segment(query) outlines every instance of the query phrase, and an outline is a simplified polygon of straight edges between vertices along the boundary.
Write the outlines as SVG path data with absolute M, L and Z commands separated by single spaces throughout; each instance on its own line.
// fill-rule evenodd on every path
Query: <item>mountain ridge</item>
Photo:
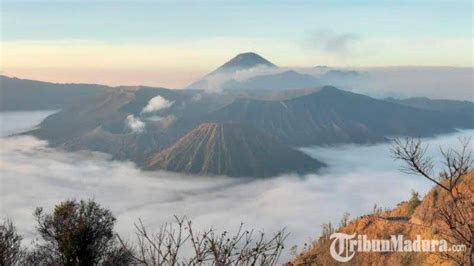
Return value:
M 326 87 L 284 93 L 272 99 L 273 91 L 264 92 L 256 98 L 248 93 L 206 93 L 198 91 L 169 90 L 144 87 L 120 87 L 82 99 L 76 104 L 70 105 L 45 119 L 38 128 L 26 133 L 48 141 L 50 146 L 63 148 L 67 150 L 89 150 L 109 153 L 114 160 L 129 160 L 135 162 L 139 167 L 146 168 L 149 158 L 174 145 L 177 141 L 202 123 L 231 123 L 245 125 L 266 136 L 286 147 L 305 147 L 315 145 L 330 145 L 348 143 L 358 143 L 363 144 L 387 141 L 387 136 L 403 136 L 426 137 L 437 134 L 454 132 L 458 128 L 473 128 L 472 119 L 457 112 L 451 112 L 457 104 L 452 102 L 453 108 L 443 109 L 445 112 L 421 109 L 340 90 L 334 87 Z M 171 107 L 152 114 L 144 114 L 141 110 L 157 95 L 173 103 Z M 143 128 L 140 132 L 130 131 L 129 117 L 141 123 Z M 245 133 L 246 139 L 259 139 L 251 134 Z M 242 150 L 242 157 L 249 155 Z M 288 154 L 286 150 L 281 149 L 282 154 Z M 232 159 L 231 163 L 238 163 L 238 160 Z M 250 132 L 243 128 L 241 132 Z M 160 117 L 153 121 L 154 116 Z
M 344 143 L 367 143 L 383 141 L 390 135 L 405 135 L 418 137 L 453 132 L 455 128 L 472 128 L 473 124 L 465 117 L 455 114 L 424 110 L 376 99 L 363 95 L 341 90 L 331 86 L 325 86 L 318 91 L 305 95 L 286 100 L 271 101 L 242 98 L 237 99 L 232 103 L 219 110 L 212 113 L 207 116 L 208 121 L 223 122 L 248 123 L 263 132 L 275 137 L 280 141 L 295 146 L 299 146 Z
M 112 87 L 97 84 L 75 83 L 55 83 L 10 77 L 4 75 L 0 75 L 0 111 L 29 110 L 49 110 L 60 109 L 74 104 L 89 97 L 98 95 L 106 92 L 112 89 Z

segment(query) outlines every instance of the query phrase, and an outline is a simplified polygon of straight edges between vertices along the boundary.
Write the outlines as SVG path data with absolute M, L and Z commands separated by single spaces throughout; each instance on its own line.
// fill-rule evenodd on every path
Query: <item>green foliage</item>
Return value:
M 412 195 L 409 201 L 408 202 L 407 211 L 407 215 L 410 216 L 414 213 L 415 209 L 419 206 L 421 202 L 420 197 L 418 192 L 414 191 L 412 191 Z
M 93 201 L 80 201 L 70 200 L 61 203 L 55 207 L 54 211 L 50 214 L 44 212 L 42 208 L 37 208 L 34 214 L 38 223 L 37 229 L 44 243 L 38 245 L 36 252 L 35 250 L 34 260 L 56 262 L 65 265 L 96 265 L 108 259 L 108 255 L 113 254 L 116 256 L 114 249 L 115 236 L 113 229 L 116 220 L 110 211 L 102 207 Z

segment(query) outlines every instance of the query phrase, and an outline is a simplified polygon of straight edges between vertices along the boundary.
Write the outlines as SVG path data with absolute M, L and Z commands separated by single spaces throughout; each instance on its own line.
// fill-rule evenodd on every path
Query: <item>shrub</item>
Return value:
M 414 191 L 412 191 L 412 195 L 409 201 L 408 200 L 407 211 L 407 216 L 411 217 L 417 207 L 419 206 L 421 202 L 420 197 L 418 192 Z
M 63 202 L 56 206 L 51 214 L 45 213 L 42 208 L 37 208 L 34 214 L 38 225 L 37 229 L 43 241 L 41 244 L 37 244 L 37 248 L 30 256 L 30 260 L 37 262 L 48 263 L 57 263 L 65 265 L 95 265 L 111 259 L 111 254 L 115 257 L 121 257 L 116 254 L 115 235 L 113 228 L 116 220 L 110 211 L 102 207 L 93 201 L 81 201 L 69 200 Z
M 24 260 L 25 251 L 22 249 L 21 244 L 22 237 L 18 233 L 12 221 L 7 219 L 0 224 L 0 265 L 13 265 L 22 264 L 23 258 Z

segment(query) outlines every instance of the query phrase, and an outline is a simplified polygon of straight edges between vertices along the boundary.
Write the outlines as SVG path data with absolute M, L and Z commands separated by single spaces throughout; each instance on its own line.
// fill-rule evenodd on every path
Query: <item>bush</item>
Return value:
M 18 233 L 14 226 L 12 221 L 7 219 L 0 224 L 0 265 L 13 265 L 22 264 L 23 259 L 26 252 L 21 248 L 21 243 L 22 237 Z
M 132 265 L 275 265 L 284 247 L 283 243 L 287 236 L 283 229 L 268 237 L 262 232 L 256 233 L 252 230 L 243 230 L 242 223 L 235 235 L 227 232 L 218 233 L 211 229 L 201 232 L 195 232 L 192 227 L 192 222 L 184 217 L 180 218 L 176 217 L 176 223 L 163 225 L 157 233 L 149 234 L 143 224 L 136 225 L 136 243 L 126 244 L 113 230 L 116 220 L 110 211 L 102 207 L 93 201 L 80 201 L 70 200 L 62 202 L 54 208 L 53 213 L 47 213 L 41 208 L 37 208 L 34 213 L 37 223 L 37 230 L 41 239 L 35 242 L 32 249 L 28 251 L 21 249 L 21 237 L 16 231 L 11 221 L 6 222 L 0 226 L 0 245 L 1 251 L 0 265 Z M 190 252 L 182 251 L 186 245 Z
M 95 265 L 123 257 L 120 253 L 120 249 L 115 245 L 116 239 L 113 229 L 116 220 L 110 211 L 102 207 L 93 201 L 80 201 L 70 200 L 61 203 L 55 207 L 54 211 L 50 214 L 44 212 L 42 208 L 37 208 L 34 214 L 38 225 L 37 229 L 43 241 L 42 243 L 38 244 L 35 251 L 29 256 L 29 260 L 36 263 L 71 265 Z
M 408 200 L 407 212 L 407 216 L 411 217 L 417 207 L 419 206 L 421 202 L 420 197 L 418 192 L 414 191 L 412 191 L 412 195 L 409 201 Z
M 17 232 L 11 221 L 7 221 L 0 225 L 0 265 L 132 265 L 275 265 L 279 258 L 284 247 L 283 243 L 288 234 L 282 229 L 268 238 L 263 232 L 257 233 L 252 230 L 243 230 L 243 223 L 234 235 L 227 232 L 218 233 L 211 229 L 201 232 L 194 232 L 190 219 L 176 217 L 176 223 L 163 225 L 157 233 L 149 234 L 143 224 L 136 225 L 136 243 L 126 244 L 113 230 L 116 220 L 111 212 L 93 201 L 82 201 L 68 200 L 56 205 L 52 213 L 47 213 L 41 208 L 36 208 L 34 215 L 37 222 L 37 230 L 41 239 L 34 242 L 32 248 L 28 251 L 21 248 L 21 237 Z M 190 252 L 181 250 L 186 246 Z

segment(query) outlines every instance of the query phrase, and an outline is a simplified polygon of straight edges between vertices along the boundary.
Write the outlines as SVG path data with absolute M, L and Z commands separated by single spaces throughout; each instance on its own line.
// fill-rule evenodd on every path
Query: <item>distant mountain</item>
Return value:
M 362 76 L 360 75 L 362 74 L 356 71 L 346 70 L 329 70 L 320 77 L 323 79 L 330 80 L 330 79 L 349 78 L 354 78 Z
M 147 165 L 147 169 L 162 169 L 172 171 L 206 175 L 217 175 L 257 177 L 267 177 L 289 172 L 303 173 L 314 171 L 324 165 L 301 152 L 288 147 L 276 141 L 271 137 L 259 132 L 253 128 L 245 125 L 224 123 L 225 124 L 205 123 L 192 130 L 170 147 L 153 156 Z
M 361 87 L 365 87 L 369 76 L 365 73 L 349 70 L 343 70 L 333 69 L 335 70 L 330 70 L 318 76 L 318 77 L 324 85 L 337 86 L 335 87 L 351 90 L 355 88 Z
M 24 79 L 13 78 L 0 75 L 0 111 L 23 110 L 48 110 L 61 109 L 74 104 L 88 97 L 106 92 L 111 89 L 110 87 L 92 84 L 64 84 L 44 82 Z
M 329 86 L 327 86 L 316 92 L 287 100 L 275 101 L 270 101 L 250 99 L 237 99 L 231 104 L 206 116 L 206 121 L 245 123 L 251 125 L 261 131 L 275 137 L 281 142 L 297 146 L 340 143 L 362 143 L 384 141 L 386 136 L 431 136 L 435 134 L 451 132 L 458 128 L 473 128 L 474 124 L 467 117 L 452 113 L 446 113 L 424 110 L 376 99 L 362 95 L 340 90 Z
M 261 56 L 255 53 L 251 52 L 246 52 L 248 53 L 243 53 L 239 54 L 212 72 L 210 73 L 230 72 L 243 69 L 247 69 L 259 66 L 264 66 L 272 68 L 276 68 L 277 66 Z
M 462 114 L 466 115 L 470 115 L 473 120 L 474 118 L 474 102 L 468 101 L 444 100 L 435 100 L 424 97 L 419 97 L 403 99 L 397 99 L 391 97 L 384 99 L 390 102 L 413 107 L 421 109 L 428 110 L 444 112 L 450 112 Z
M 313 87 L 322 85 L 321 81 L 311 75 L 303 74 L 291 70 L 275 74 L 265 75 L 261 75 L 250 78 L 246 80 L 240 81 L 231 80 L 223 84 L 222 87 L 223 90 L 247 90 L 251 91 L 258 90 L 280 90 L 301 89 Z
M 384 100 L 380 100 L 326 86 L 327 87 L 284 91 L 263 91 L 258 99 L 228 90 L 218 94 L 209 94 L 194 90 L 172 90 L 161 88 L 135 87 L 117 87 L 83 99 L 44 119 L 39 128 L 27 133 L 48 141 L 49 145 L 70 150 L 90 150 L 108 153 L 115 160 L 131 160 L 141 167 L 153 169 L 158 168 L 195 173 L 223 174 L 237 176 L 241 175 L 266 176 L 288 171 L 303 172 L 306 168 L 293 162 L 289 164 L 282 163 L 279 156 L 288 159 L 292 147 L 346 143 L 368 143 L 385 141 L 387 136 L 410 136 L 421 137 L 452 132 L 457 128 L 474 128 L 472 116 L 451 110 L 440 111 L 426 110 Z M 197 137 L 228 156 L 225 162 L 217 161 L 221 156 L 215 155 L 212 149 L 190 148 L 198 157 L 183 151 L 183 146 L 195 147 L 199 142 Z M 143 113 L 144 108 L 158 96 L 174 104 L 167 108 L 150 113 Z M 178 160 L 182 156 L 189 162 L 201 157 L 210 160 L 191 169 Z M 257 166 L 251 163 L 256 159 L 255 154 L 260 154 L 285 167 L 281 168 L 259 161 Z M 203 137 L 203 132 L 223 132 L 224 139 Z M 183 138 L 202 123 L 215 123 Z M 156 158 L 154 165 L 149 163 L 150 158 Z M 295 158 L 305 159 L 292 153 Z M 235 149 L 228 148 L 235 145 Z
M 189 85 L 184 89 L 214 90 L 221 90 L 220 85 L 231 78 L 231 75 L 239 71 L 247 69 L 251 69 L 257 67 L 273 68 L 277 68 L 277 66 L 256 53 L 250 52 L 239 54 L 215 70 L 198 80 Z

